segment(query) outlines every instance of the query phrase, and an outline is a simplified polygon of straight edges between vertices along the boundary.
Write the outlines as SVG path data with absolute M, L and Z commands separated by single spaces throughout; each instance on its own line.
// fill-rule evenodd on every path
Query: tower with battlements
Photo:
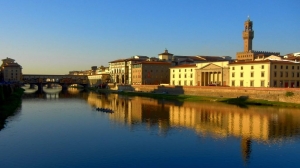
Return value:
M 236 55 L 236 60 L 241 62 L 242 61 L 246 62 L 247 61 L 253 61 L 259 57 L 260 58 L 269 57 L 267 56 L 274 55 L 279 56 L 280 54 L 280 52 L 276 52 L 260 51 L 256 51 L 252 49 L 252 41 L 254 37 L 253 23 L 250 19 L 250 17 L 248 17 L 248 18 L 244 23 L 244 32 L 243 30 L 242 35 L 244 42 L 244 51 L 242 52 L 237 52 Z
M 243 32 L 242 34 L 244 42 L 244 52 L 248 52 L 248 51 L 252 50 L 252 41 L 254 37 L 254 32 L 252 28 L 253 26 L 253 22 L 251 21 L 250 20 L 249 16 L 246 22 L 245 20 L 244 27 L 245 27 Z

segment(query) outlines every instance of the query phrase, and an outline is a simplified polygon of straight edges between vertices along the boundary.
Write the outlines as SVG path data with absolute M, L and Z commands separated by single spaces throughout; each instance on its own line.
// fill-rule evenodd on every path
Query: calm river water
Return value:
M 80 92 L 75 89 L 68 92 L 56 94 L 28 94 L 24 96 L 21 107 L 16 114 L 8 119 L 5 128 L 0 131 L 0 168 L 45 167 L 68 167 L 72 168 L 81 167 L 300 167 L 300 110 L 268 107 L 255 107 L 241 108 L 236 106 L 210 102 L 178 102 L 138 97 L 126 97 L 114 94 L 105 95 L 88 92 Z M 115 113 L 111 114 L 97 111 L 95 107 L 103 107 L 113 109 Z

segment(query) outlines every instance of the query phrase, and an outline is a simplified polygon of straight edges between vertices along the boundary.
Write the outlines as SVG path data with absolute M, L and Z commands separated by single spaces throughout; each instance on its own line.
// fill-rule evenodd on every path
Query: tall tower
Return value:
M 253 27 L 253 23 L 254 22 L 250 21 L 249 15 L 247 21 L 245 21 L 244 26 L 245 28 L 243 32 L 244 46 L 244 52 L 249 52 L 247 51 L 252 50 L 252 41 L 254 37 L 254 32 L 252 28 Z

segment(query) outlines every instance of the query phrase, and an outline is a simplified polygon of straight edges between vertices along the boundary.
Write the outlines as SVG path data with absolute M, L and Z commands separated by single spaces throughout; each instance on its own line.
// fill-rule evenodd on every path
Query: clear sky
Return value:
M 276 51 L 283 55 L 294 52 L 300 52 L 300 0 L 0 0 L 0 58 L 3 59 L 7 57 L 15 59 L 23 68 L 23 74 L 66 74 L 73 70 L 86 70 L 94 66 L 108 66 L 108 62 L 122 58 L 128 58 L 135 55 L 156 56 L 166 48 L 174 55 L 207 55 L 220 56 L 227 55 L 235 58 L 236 51 L 243 51 L 242 32 L 244 28 L 243 24 L 248 15 L 253 22 L 253 28 L 255 32 L 253 43 L 253 50 Z

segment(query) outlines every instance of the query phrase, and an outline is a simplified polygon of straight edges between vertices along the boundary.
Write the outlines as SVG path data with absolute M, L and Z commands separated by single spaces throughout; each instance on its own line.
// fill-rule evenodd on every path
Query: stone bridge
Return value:
M 33 74 L 23 74 L 22 76 L 22 80 L 23 84 L 39 85 L 38 86 L 40 91 L 44 85 L 58 84 L 65 88 L 73 84 L 76 84 L 81 85 L 85 87 L 89 85 L 88 76 L 86 75 L 51 75 Z

